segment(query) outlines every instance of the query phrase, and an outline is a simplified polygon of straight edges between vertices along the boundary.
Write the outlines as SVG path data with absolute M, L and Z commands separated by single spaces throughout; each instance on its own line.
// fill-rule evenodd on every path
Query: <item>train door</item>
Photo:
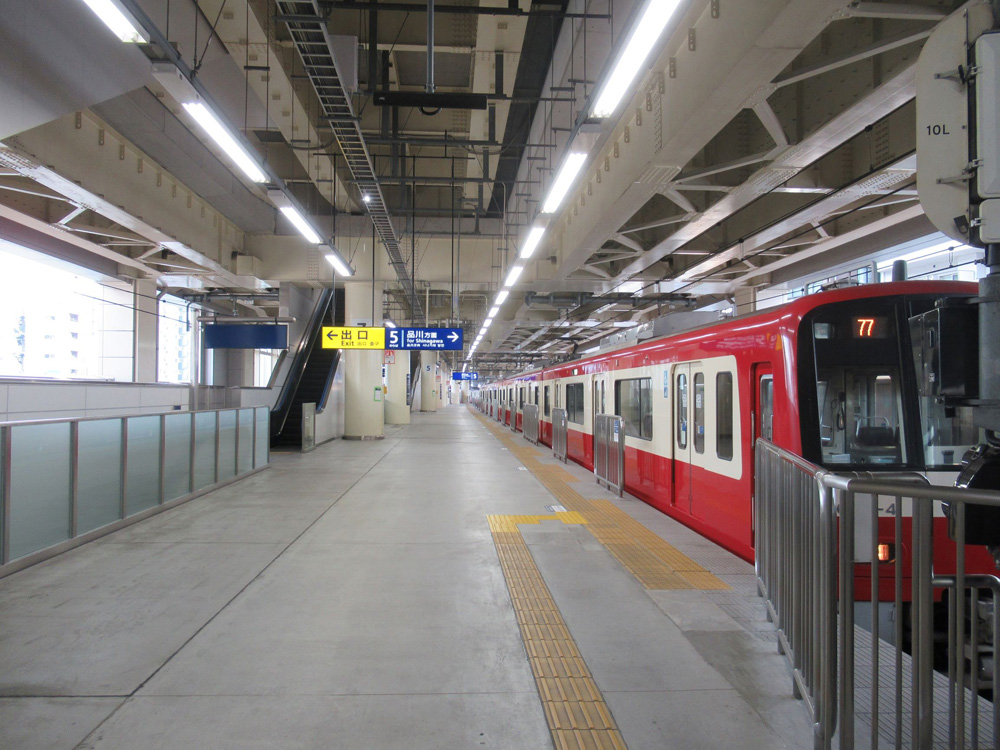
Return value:
M 687 513 L 692 512 L 692 426 L 693 422 L 692 375 L 692 367 L 689 363 L 673 367 L 673 415 L 674 420 L 673 431 L 674 435 L 673 454 L 673 492 L 671 500 L 674 506 Z
M 751 446 L 755 446 L 757 438 L 762 438 L 768 441 L 773 441 L 774 396 L 772 366 L 768 363 L 754 364 L 753 371 L 753 402 L 751 415 L 752 421 L 752 439 Z M 752 493 L 751 510 L 751 545 L 755 547 L 755 538 L 756 534 L 755 523 L 755 498 Z M 751 487 L 755 488 L 755 449 L 751 447 Z
M 596 456 L 596 432 L 596 416 L 599 414 L 606 414 L 605 407 L 605 385 L 604 378 L 595 376 L 593 382 L 593 399 L 592 420 L 591 424 L 592 428 L 592 441 L 593 455 Z

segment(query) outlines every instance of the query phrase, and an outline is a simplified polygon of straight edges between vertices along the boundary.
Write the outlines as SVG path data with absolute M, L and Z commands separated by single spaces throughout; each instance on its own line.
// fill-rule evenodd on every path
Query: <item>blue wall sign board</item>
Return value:
M 479 374 L 476 372 L 452 372 L 452 379 L 455 381 L 475 381 L 479 379 Z
M 386 328 L 386 349 L 393 350 L 454 350 L 461 351 L 463 347 L 463 329 L 443 328 Z
M 206 348 L 234 349 L 287 349 L 288 325 L 236 324 L 212 324 L 204 326 L 204 344 Z

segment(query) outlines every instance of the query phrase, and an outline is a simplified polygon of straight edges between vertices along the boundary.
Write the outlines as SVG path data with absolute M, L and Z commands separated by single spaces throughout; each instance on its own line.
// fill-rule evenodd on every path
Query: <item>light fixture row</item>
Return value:
M 596 97 L 590 115 L 599 120 L 613 115 L 634 81 L 676 10 L 681 5 L 681 0 L 647 0 L 646 4 Z M 542 204 L 541 213 L 551 215 L 558 211 L 589 157 L 589 150 L 592 144 L 581 131 L 573 141 Z M 478 338 L 470 351 L 470 355 L 476 348 L 514 285 L 543 238 L 546 228 L 541 220 L 531 228 L 520 250 L 518 259 L 510 268 L 502 288 L 498 293 Z
M 153 63 L 153 76 L 251 182 L 262 185 L 270 182 L 265 170 L 237 130 L 229 126 L 198 91 L 190 79 L 172 62 Z M 269 189 L 267 193 L 269 200 L 311 244 L 320 246 L 326 259 L 342 276 L 353 276 L 353 270 L 332 245 L 323 243 L 320 236 L 291 196 L 282 189 Z M 123 43 L 149 42 L 150 36 L 120 0 L 82 0 L 95 14 Z

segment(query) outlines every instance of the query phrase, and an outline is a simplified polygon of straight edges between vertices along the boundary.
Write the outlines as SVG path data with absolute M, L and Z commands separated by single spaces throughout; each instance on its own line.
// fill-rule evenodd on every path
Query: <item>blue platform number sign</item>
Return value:
M 479 379 L 479 375 L 478 372 L 452 372 L 452 381 L 475 381 Z
M 389 328 L 386 332 L 386 348 L 402 350 L 462 350 L 464 343 L 462 329 L 440 328 Z

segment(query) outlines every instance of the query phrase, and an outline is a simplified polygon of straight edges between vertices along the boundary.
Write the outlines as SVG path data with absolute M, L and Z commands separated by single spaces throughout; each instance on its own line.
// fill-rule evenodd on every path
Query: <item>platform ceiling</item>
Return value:
M 152 75 L 153 63 L 179 59 L 285 188 L 356 270 L 351 283 L 376 281 L 385 290 L 384 313 L 399 323 L 463 326 L 471 344 L 532 223 L 544 221 L 547 232 L 470 364 L 483 373 L 509 371 L 590 348 L 603 338 L 661 315 L 727 301 L 739 311 L 750 310 L 756 293 L 783 281 L 932 231 L 916 199 L 915 66 L 922 45 L 937 23 L 963 5 L 957 0 L 864 1 L 826 0 L 683 0 L 615 116 L 589 119 L 590 103 L 643 6 L 628 0 L 494 1 L 450 0 L 433 4 L 433 73 L 428 68 L 428 4 L 342 0 L 121 0 L 156 31 L 150 44 L 122 44 L 80 0 L 6 0 L 0 22 L 0 202 L 0 234 L 37 232 L 39 246 L 68 234 L 104 266 L 114 258 L 120 275 L 155 278 L 166 291 L 189 296 L 222 289 L 246 296 L 286 282 L 315 286 L 332 283 L 331 269 L 272 206 L 264 187 L 245 180 Z M 540 205 L 573 138 L 589 157 L 559 213 L 540 217 Z M 375 207 L 361 198 L 372 189 L 353 164 L 359 148 L 367 155 L 378 196 Z M 334 105 L 323 68 L 332 57 L 347 105 Z M 304 43 L 313 28 L 325 29 L 323 51 Z M 481 95 L 471 108 L 459 95 Z

